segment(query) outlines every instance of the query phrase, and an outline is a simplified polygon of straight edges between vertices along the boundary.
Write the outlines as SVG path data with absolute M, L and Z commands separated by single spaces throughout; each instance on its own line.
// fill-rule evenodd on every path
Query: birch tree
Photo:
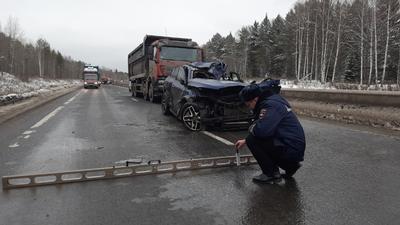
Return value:
M 387 64 L 388 50 L 389 45 L 390 31 L 390 3 L 388 3 L 387 6 L 387 12 L 386 29 L 386 41 L 385 48 L 383 70 L 381 84 L 381 87 L 385 81 L 386 69 Z
M 341 33 L 342 15 L 342 8 L 340 4 L 340 2 L 338 2 L 337 5 L 338 9 L 339 19 L 337 31 L 336 51 L 335 59 L 333 68 L 332 79 L 332 83 L 336 82 L 335 81 L 336 70 L 338 59 L 340 47 L 341 43 L 340 42 Z
M 14 71 L 15 57 L 15 47 L 17 39 L 21 37 L 22 35 L 20 27 L 17 18 L 10 16 L 8 19 L 8 20 L 5 27 L 5 32 L 10 39 L 9 46 L 9 67 L 10 73 L 13 73 Z
M 363 72 L 364 64 L 363 66 L 364 54 L 364 5 L 365 1 L 363 0 L 361 2 L 361 14 L 360 18 L 361 22 L 360 33 L 360 87 L 363 83 Z

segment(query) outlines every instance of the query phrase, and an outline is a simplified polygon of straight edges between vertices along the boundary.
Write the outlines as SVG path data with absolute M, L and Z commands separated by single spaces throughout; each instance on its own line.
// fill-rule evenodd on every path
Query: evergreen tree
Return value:
M 261 23 L 259 31 L 260 46 L 258 55 L 259 57 L 260 73 L 264 75 L 271 73 L 270 72 L 271 66 L 271 43 L 270 45 L 271 39 L 270 40 L 271 30 L 271 24 L 269 20 L 267 14 Z
M 237 44 L 237 48 L 236 55 L 238 59 L 240 59 L 239 73 L 244 77 L 249 77 L 248 70 L 247 72 L 248 65 L 247 67 L 248 61 L 248 54 L 249 44 L 250 28 L 245 26 L 246 27 L 242 27 L 238 32 L 238 35 L 239 41 Z
M 248 40 L 248 44 L 247 59 L 248 59 L 247 63 L 247 67 L 248 75 L 251 77 L 262 76 L 259 71 L 259 50 L 261 46 L 259 34 L 259 29 L 260 27 L 258 22 L 254 22 L 253 26 L 250 27 L 250 34 Z
M 283 18 L 279 15 L 273 20 L 271 30 L 271 43 L 272 51 L 271 49 L 272 57 L 271 75 L 280 77 L 284 75 L 285 75 L 286 59 L 285 48 L 286 44 L 285 31 L 285 22 Z
M 214 60 L 218 59 L 218 60 L 222 59 L 222 55 L 224 54 L 224 38 L 218 33 L 217 33 L 206 43 L 205 47 L 206 51 L 206 58 L 209 60 Z

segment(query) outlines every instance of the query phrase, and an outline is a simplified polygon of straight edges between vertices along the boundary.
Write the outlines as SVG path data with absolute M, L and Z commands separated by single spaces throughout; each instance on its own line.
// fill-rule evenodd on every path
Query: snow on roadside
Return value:
M 319 81 L 314 80 L 308 81 L 296 82 L 288 80 L 281 80 L 281 87 L 284 88 L 303 89 L 336 89 L 336 87 L 330 85 L 330 83 L 328 83 L 324 84 Z
M 282 79 L 281 78 L 280 83 L 282 88 L 291 89 L 303 89 L 326 90 L 352 90 L 375 91 L 400 91 L 400 87 L 396 84 L 372 85 L 361 85 L 353 83 L 337 83 L 333 84 L 329 82 L 325 83 L 315 80 L 310 80 L 298 81 Z M 245 82 L 250 83 L 254 81 L 258 83 L 264 79 L 262 78 L 255 78 L 251 79 L 245 79 Z
M 52 91 L 61 89 L 81 85 L 81 80 L 52 80 L 40 78 L 31 79 L 27 82 L 22 81 L 13 75 L 6 73 L 0 73 L 0 102 L 5 102 L 5 101 L 25 99 L 47 93 Z

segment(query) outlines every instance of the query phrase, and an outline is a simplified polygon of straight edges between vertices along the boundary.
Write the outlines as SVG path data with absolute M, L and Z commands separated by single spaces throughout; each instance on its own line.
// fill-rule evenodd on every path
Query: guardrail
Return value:
M 339 103 L 344 103 L 361 105 L 378 106 L 400 107 L 400 92 L 379 91 L 379 92 L 370 91 L 338 90 L 317 90 L 295 89 L 282 89 L 281 94 L 289 99 L 297 99 L 314 101 L 318 102 Z

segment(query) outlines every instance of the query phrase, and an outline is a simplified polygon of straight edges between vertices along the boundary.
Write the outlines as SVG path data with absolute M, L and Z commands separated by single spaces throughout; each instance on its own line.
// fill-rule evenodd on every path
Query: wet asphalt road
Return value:
M 214 169 L 89 182 L 0 191 L 0 224 L 14 225 L 27 224 L 220 224 L 400 224 L 400 138 L 358 128 L 302 119 L 307 137 L 306 159 L 294 180 L 287 180 L 274 185 L 259 185 L 252 183 L 251 177 L 259 172 L 258 166 Z M 203 157 L 233 155 L 233 148 L 202 133 L 187 132 L 176 118 L 162 116 L 159 105 L 145 102 L 141 99 L 132 99 L 126 89 L 113 86 L 103 86 L 99 89 L 79 90 L 62 97 L 0 125 L 0 176 L 31 173 L 71 170 L 111 166 L 118 161 L 131 158 L 158 159 L 165 161 Z M 246 135 L 245 131 L 213 133 L 232 142 Z

